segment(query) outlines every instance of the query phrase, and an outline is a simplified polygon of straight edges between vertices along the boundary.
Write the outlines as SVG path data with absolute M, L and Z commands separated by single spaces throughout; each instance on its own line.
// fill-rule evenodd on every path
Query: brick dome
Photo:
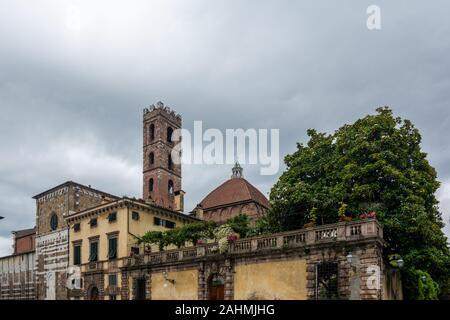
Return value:
M 231 205 L 235 203 L 251 201 L 255 202 L 266 208 L 270 207 L 268 199 L 255 187 L 245 179 L 241 177 L 232 177 L 208 194 L 200 203 L 202 209 L 206 210 L 212 208 Z

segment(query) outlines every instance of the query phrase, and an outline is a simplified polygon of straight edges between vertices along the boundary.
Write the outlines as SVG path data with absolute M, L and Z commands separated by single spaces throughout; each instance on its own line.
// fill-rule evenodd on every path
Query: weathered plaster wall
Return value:
M 9 256 L 0 258 L 0 300 L 9 299 L 35 299 L 34 282 L 35 256 L 34 251 L 22 254 Z
M 307 298 L 306 261 L 302 259 L 293 261 L 284 261 L 257 263 L 237 265 L 235 269 L 234 299 L 279 299 L 290 300 L 288 299 L 302 300 Z
M 152 300 L 197 300 L 198 296 L 198 270 L 194 269 L 195 270 L 189 270 L 173 272 L 168 272 L 168 278 L 175 280 L 174 284 L 170 283 L 169 281 L 165 280 L 162 272 L 156 272 L 151 274 L 151 296 Z

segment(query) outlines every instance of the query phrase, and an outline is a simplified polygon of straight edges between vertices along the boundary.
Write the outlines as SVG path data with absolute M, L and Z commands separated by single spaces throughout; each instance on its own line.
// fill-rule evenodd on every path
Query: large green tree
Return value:
M 450 270 L 450 256 L 446 238 L 442 230 L 443 224 L 435 193 L 439 186 L 435 170 L 426 159 L 426 154 L 421 149 L 421 135 L 409 120 L 394 117 L 389 107 L 377 108 L 377 114 L 364 117 L 352 124 L 344 125 L 332 134 L 319 133 L 312 129 L 308 130 L 309 140 L 306 145 L 298 144 L 298 150 L 285 158 L 287 168 L 273 188 L 270 195 L 272 206 L 271 219 L 278 222 L 274 229 L 285 230 L 302 227 L 305 222 L 313 220 L 320 224 L 337 222 L 339 211 L 345 210 L 347 215 L 357 216 L 364 211 L 376 211 L 379 220 L 384 226 L 384 235 L 388 245 L 386 252 L 400 254 L 405 259 L 404 278 L 404 286 L 407 297 L 416 298 L 423 296 L 416 284 L 418 275 L 428 274 L 442 288 L 448 286 Z

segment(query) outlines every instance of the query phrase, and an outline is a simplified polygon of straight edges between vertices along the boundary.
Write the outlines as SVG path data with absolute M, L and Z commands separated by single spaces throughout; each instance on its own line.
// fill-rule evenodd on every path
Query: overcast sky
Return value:
M 412 120 L 423 134 L 423 146 L 443 185 L 438 193 L 446 223 L 450 216 L 450 45 L 450 3 L 446 0 L 422 1 L 401 0 L 257 1 L 243 0 L 163 1 L 42 1 L 0 0 L 0 215 L 6 218 L 0 221 L 0 255 L 11 253 L 11 230 L 33 227 L 35 223 L 35 204 L 31 197 L 68 179 L 119 195 L 142 196 L 142 108 L 161 100 L 181 114 L 185 128 L 192 128 L 194 120 L 202 120 L 204 128 L 280 128 L 280 156 L 294 151 L 296 142 L 305 142 L 307 128 L 330 132 L 375 110 L 379 106 L 390 105 L 396 115 Z M 183 188 L 186 192 L 186 208 L 189 212 L 207 193 L 230 176 L 231 166 L 183 166 Z M 266 194 L 283 170 L 272 176 L 260 176 L 258 166 L 244 166 L 244 176 Z M 366 9 L 372 3 L 381 7 L 381 30 L 369 31 L 366 26 Z

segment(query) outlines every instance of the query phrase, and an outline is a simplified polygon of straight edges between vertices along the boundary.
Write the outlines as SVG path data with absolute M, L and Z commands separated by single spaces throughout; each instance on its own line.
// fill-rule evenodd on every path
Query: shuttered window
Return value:
M 73 261 L 74 265 L 80 265 L 81 263 L 81 244 L 75 244 L 74 247 L 74 252 Z
M 115 274 L 110 274 L 109 277 L 109 286 L 116 286 L 117 284 L 117 275 Z
M 90 243 L 90 252 L 89 261 L 92 262 L 98 261 L 98 241 L 94 241 Z
M 93 218 L 89 220 L 91 221 L 89 222 L 91 227 L 96 227 L 97 225 L 97 218 Z
M 108 243 L 109 247 L 108 248 L 108 257 L 110 260 L 118 258 L 117 257 L 117 237 L 111 237 L 110 239 L 109 237 Z
M 113 212 L 108 215 L 108 220 L 110 223 L 116 221 L 117 219 L 117 213 L 115 212 Z

